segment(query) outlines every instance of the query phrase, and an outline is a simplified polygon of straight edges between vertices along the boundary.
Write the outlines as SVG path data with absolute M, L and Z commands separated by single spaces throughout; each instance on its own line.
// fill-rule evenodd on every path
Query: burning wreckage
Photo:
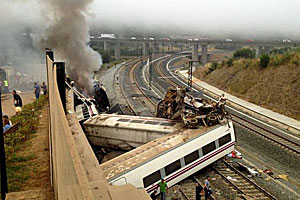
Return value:
M 229 115 L 225 110 L 226 99 L 223 94 L 217 103 L 199 98 L 196 98 L 191 95 L 187 94 L 187 89 L 179 87 L 177 88 L 169 88 L 165 95 L 163 99 L 158 103 L 156 113 L 156 117 L 169 119 L 176 120 L 182 120 L 185 127 L 190 128 L 197 128 L 202 125 L 207 126 L 212 126 L 216 124 L 225 122 Z

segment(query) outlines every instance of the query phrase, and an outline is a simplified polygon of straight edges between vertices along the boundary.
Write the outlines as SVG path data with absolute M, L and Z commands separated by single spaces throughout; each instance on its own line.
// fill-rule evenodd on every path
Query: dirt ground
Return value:
M 8 115 L 10 117 L 11 117 L 16 114 L 15 112 L 15 108 L 12 94 L 5 94 L 3 95 L 2 96 L 2 110 L 3 114 Z M 32 103 L 35 99 L 35 97 L 33 91 L 31 92 L 25 92 L 17 93 L 21 96 L 23 103 L 23 105 L 30 103 Z
M 15 192 L 7 194 L 7 200 L 29 200 L 33 199 L 46 200 L 50 200 L 54 199 L 53 195 L 53 190 L 50 184 L 50 175 L 49 152 L 48 124 L 48 117 L 47 106 L 41 111 L 40 120 L 40 124 L 36 132 L 32 138 L 27 141 L 28 145 L 20 152 L 17 153 L 25 156 L 28 155 L 34 155 L 34 158 L 30 160 L 26 163 L 30 168 L 30 178 L 22 185 L 21 192 Z

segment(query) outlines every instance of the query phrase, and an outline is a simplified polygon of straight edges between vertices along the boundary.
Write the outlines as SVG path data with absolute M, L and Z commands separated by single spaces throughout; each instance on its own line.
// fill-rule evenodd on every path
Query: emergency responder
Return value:
M 4 85 L 4 91 L 2 92 L 7 93 L 8 93 L 9 89 L 8 91 L 8 80 L 5 80 L 3 81 Z

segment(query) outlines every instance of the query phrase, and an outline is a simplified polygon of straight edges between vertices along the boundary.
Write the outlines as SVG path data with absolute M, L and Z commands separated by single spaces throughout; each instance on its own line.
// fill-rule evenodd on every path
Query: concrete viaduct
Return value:
M 200 62 L 202 65 L 207 63 L 208 45 L 225 44 L 240 45 L 245 46 L 249 46 L 256 49 L 256 55 L 257 57 L 261 56 L 263 50 L 268 51 L 272 47 L 296 47 L 300 46 L 300 41 L 294 42 L 289 42 L 283 43 L 285 42 L 265 41 L 236 41 L 228 42 L 224 40 L 212 40 L 198 39 L 200 40 L 190 39 L 141 39 L 119 38 L 94 38 L 96 39 L 91 39 L 91 43 L 103 42 L 104 46 L 104 50 L 107 50 L 107 43 L 111 43 L 114 44 L 114 49 L 116 61 L 120 59 L 120 43 L 138 43 L 143 44 L 143 55 L 145 56 L 149 55 L 149 48 L 150 44 L 154 45 L 155 53 L 159 53 L 157 50 L 160 44 L 169 44 L 172 46 L 175 44 L 190 44 L 192 47 L 192 60 Z M 199 50 L 200 45 L 202 50 L 201 55 L 200 61 L 198 56 Z

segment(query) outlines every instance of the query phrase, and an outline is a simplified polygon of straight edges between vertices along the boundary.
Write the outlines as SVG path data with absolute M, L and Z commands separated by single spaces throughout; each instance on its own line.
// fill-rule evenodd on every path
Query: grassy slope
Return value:
M 219 64 L 217 69 L 207 75 L 208 67 L 199 70 L 195 73 L 197 78 L 198 78 L 225 91 L 248 101 L 296 119 L 300 120 L 300 53 L 294 52 L 281 55 L 272 56 L 268 68 L 262 69 L 259 65 L 259 59 L 242 59 L 234 61 L 233 66 L 228 66 Z

